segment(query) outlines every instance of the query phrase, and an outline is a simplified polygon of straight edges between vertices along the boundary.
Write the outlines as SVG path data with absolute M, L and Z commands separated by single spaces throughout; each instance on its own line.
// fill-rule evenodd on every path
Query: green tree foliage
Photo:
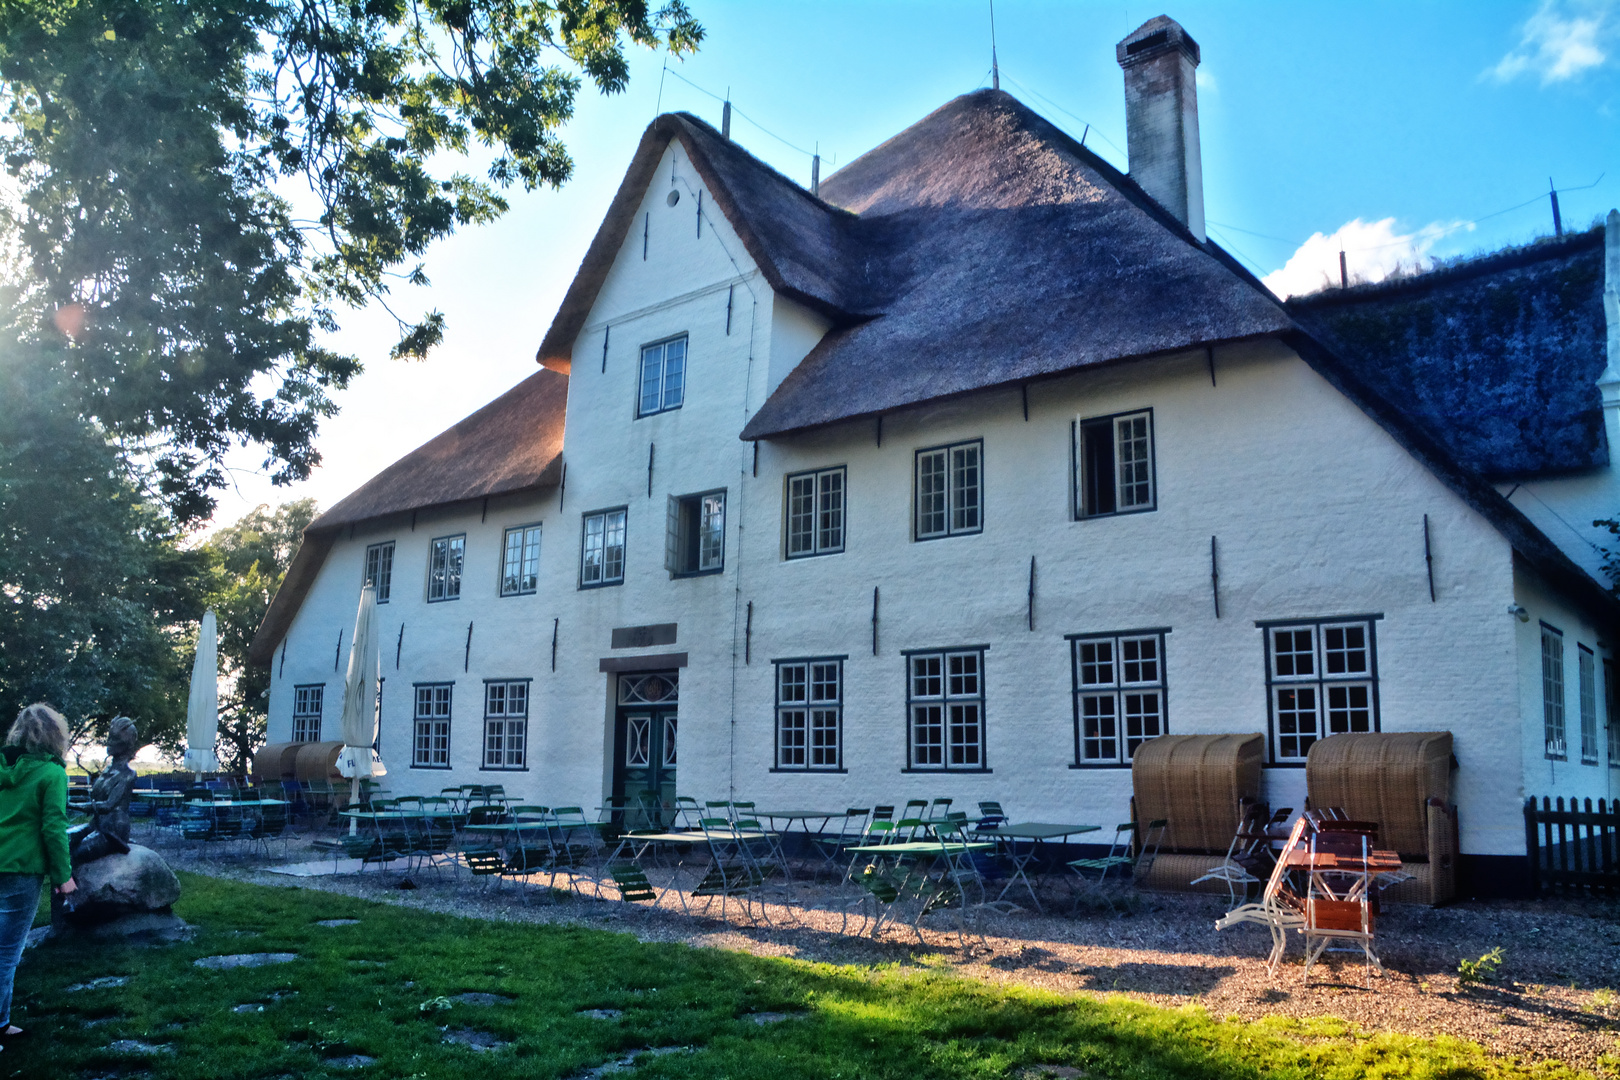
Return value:
M 696 48 L 704 33 L 680 0 L 656 10 L 637 0 L 0 0 L 0 150 L 14 195 L 0 212 L 0 230 L 23 257 L 22 303 L 40 362 L 72 390 L 74 413 L 102 429 L 152 471 L 149 479 L 181 523 L 206 516 L 225 477 L 222 456 L 235 443 L 261 446 L 276 480 L 301 479 L 319 459 L 311 444 L 319 421 L 334 411 L 330 396 L 359 370 L 358 361 L 320 347 L 318 335 L 336 326 L 336 308 L 385 299 L 392 281 L 426 282 L 421 260 L 429 245 L 461 225 L 492 220 L 506 209 L 502 187 L 561 184 L 573 167 L 559 133 L 585 77 L 606 93 L 625 88 L 627 42 L 682 53 Z M 401 322 L 395 356 L 421 356 L 442 338 L 443 319 L 433 311 Z M 444 169 L 480 145 L 494 158 L 483 178 Z
M 270 685 L 270 669 L 249 664 L 249 646 L 296 551 L 302 531 L 316 515 L 315 500 L 303 498 L 272 510 L 263 504 L 233 524 L 219 530 L 201 547 L 213 561 L 215 579 L 207 599 L 218 620 L 218 651 L 221 678 L 219 755 L 223 769 L 245 770 L 253 751 L 265 743 L 266 695 Z

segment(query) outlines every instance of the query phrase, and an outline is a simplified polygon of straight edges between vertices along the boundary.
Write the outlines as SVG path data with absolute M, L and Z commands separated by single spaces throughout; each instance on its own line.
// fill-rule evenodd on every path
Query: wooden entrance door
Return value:
M 675 809 L 678 732 L 678 675 L 675 671 L 619 675 L 614 747 L 613 796 L 628 808 L 622 825 L 627 828 L 671 828 Z

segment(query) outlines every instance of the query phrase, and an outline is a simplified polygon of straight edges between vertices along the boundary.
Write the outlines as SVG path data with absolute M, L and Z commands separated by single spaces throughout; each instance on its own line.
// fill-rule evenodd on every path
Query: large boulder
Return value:
M 167 911 L 181 893 L 180 883 L 161 856 L 147 847 L 132 843 L 128 854 L 112 854 L 82 865 L 74 872 L 78 890 L 68 898 L 72 909 L 64 913 L 71 922 L 82 924 L 103 922 L 130 914 Z

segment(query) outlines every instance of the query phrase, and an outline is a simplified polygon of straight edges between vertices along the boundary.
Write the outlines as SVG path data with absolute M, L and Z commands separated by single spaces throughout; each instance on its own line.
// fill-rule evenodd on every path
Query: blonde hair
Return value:
M 21 745 L 27 753 L 48 753 L 64 759 L 71 741 L 67 725 L 60 713 L 46 703 L 35 703 L 21 710 L 6 739 L 6 745 Z

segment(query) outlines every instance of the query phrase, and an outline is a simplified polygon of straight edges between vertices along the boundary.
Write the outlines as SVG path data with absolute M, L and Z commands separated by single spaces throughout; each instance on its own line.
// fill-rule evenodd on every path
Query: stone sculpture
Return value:
M 74 869 L 111 854 L 127 854 L 130 850 L 130 804 L 133 797 L 136 774 L 129 764 L 140 747 L 135 726 L 130 718 L 120 716 L 112 721 L 106 748 L 111 761 L 92 784 L 90 806 L 93 821 L 69 828 L 70 852 Z

